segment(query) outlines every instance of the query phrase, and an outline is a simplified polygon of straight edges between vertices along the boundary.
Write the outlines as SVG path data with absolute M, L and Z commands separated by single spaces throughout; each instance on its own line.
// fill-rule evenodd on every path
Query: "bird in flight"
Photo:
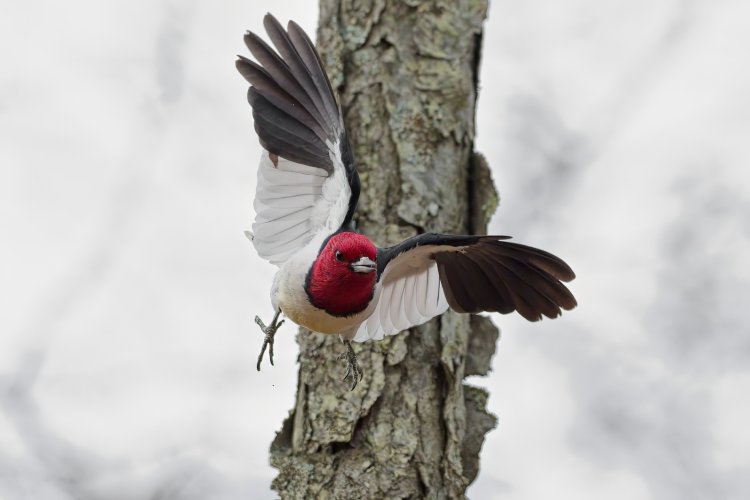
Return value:
M 509 237 L 423 233 L 386 248 L 378 248 L 365 236 L 351 229 L 361 185 L 340 109 L 316 48 L 304 31 L 291 20 L 286 29 L 269 13 L 263 24 L 276 51 L 251 31 L 243 38 L 255 61 L 239 55 L 235 66 L 250 85 L 248 96 L 256 131 L 263 149 L 260 161 L 254 205 L 256 217 L 248 236 L 260 256 L 279 267 L 270 292 L 275 315 L 267 327 L 259 317 L 254 318 L 266 336 L 256 365 L 259 371 L 267 347 L 273 365 L 273 343 L 281 314 L 314 332 L 340 335 L 346 347 L 347 370 L 344 379 L 351 377 L 353 390 L 363 375 L 350 341 L 379 340 L 422 323 L 451 309 L 460 313 L 497 312 L 506 314 L 516 311 L 529 321 L 555 317 L 577 305 L 574 297 L 562 282 L 571 281 L 576 275 L 562 259 L 542 250 L 508 241 Z

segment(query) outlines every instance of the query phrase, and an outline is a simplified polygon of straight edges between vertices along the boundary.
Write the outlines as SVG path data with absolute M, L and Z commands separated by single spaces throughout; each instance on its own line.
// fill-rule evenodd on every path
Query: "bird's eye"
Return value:
M 341 251 L 336 251 L 335 256 L 335 257 L 337 261 L 342 261 L 344 260 L 343 255 Z

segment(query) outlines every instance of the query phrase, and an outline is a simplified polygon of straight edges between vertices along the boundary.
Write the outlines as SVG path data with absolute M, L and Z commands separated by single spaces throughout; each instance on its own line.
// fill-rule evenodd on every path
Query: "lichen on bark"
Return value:
M 383 247 L 424 231 L 459 233 L 483 232 L 498 200 L 485 161 L 473 151 L 476 93 L 482 25 L 487 13 L 487 0 L 430 1 L 321 0 L 317 45 L 340 100 L 363 187 L 356 219 L 358 228 Z M 345 366 L 335 358 L 344 348 L 337 338 L 301 330 L 297 338 L 300 347 L 298 389 L 294 408 L 271 446 L 271 462 L 280 471 L 272 486 L 284 498 L 462 498 L 478 470 L 478 454 L 485 434 L 496 422 L 486 410 L 486 392 L 463 384 L 467 374 L 486 374 L 499 332 L 487 319 L 450 313 L 383 341 L 354 345 L 366 376 L 353 392 L 341 381 Z

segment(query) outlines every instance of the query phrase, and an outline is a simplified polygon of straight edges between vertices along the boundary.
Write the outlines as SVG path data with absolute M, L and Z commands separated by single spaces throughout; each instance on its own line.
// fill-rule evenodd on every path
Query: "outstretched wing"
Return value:
M 264 17 L 264 26 L 277 51 L 252 32 L 245 34 L 244 40 L 257 63 L 240 55 L 235 65 L 249 83 L 248 100 L 252 108 L 256 131 L 264 150 L 260 161 L 254 206 L 257 215 L 253 225 L 252 241 L 260 256 L 275 264 L 281 264 L 321 232 L 327 236 L 350 223 L 359 196 L 360 184 L 343 123 L 342 116 L 320 58 L 309 38 L 297 24 L 290 21 L 286 31 L 270 13 Z
M 450 308 L 460 313 L 497 312 L 505 314 L 516 311 L 529 321 L 538 321 L 544 316 L 555 318 L 561 314 L 561 309 L 570 310 L 578 304 L 572 294 L 562 283 L 576 278 L 574 272 L 564 261 L 549 253 L 535 248 L 506 241 L 510 237 L 500 236 L 464 236 L 427 233 L 410 238 L 398 245 L 379 250 L 377 255 L 379 294 L 373 312 L 360 326 L 353 337 L 355 341 L 376 340 L 420 324 Z

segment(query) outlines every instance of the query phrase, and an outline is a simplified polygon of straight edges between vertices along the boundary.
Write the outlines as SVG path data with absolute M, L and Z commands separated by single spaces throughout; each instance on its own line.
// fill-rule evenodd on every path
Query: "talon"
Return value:
M 261 320 L 259 316 L 256 315 L 255 318 L 256 325 L 257 323 L 264 332 L 266 329 L 266 327 L 262 320 Z
M 259 326 L 265 335 L 263 344 L 258 358 L 256 367 L 257 371 L 260 371 L 262 360 L 267 348 L 269 352 L 269 360 L 271 365 L 274 366 L 273 357 L 274 353 L 273 351 L 274 337 L 279 327 L 283 324 L 285 320 L 277 321 L 282 311 L 278 309 L 270 325 L 266 326 L 258 316 L 255 317 L 255 321 Z
M 350 390 L 353 391 L 356 387 L 358 383 L 363 377 L 363 372 L 359 367 L 357 361 L 357 357 L 353 349 L 350 341 L 346 340 L 343 342 L 347 345 L 347 350 L 336 358 L 341 359 L 345 356 L 348 364 L 343 381 L 347 380 L 351 375 L 352 379 L 352 385 Z

